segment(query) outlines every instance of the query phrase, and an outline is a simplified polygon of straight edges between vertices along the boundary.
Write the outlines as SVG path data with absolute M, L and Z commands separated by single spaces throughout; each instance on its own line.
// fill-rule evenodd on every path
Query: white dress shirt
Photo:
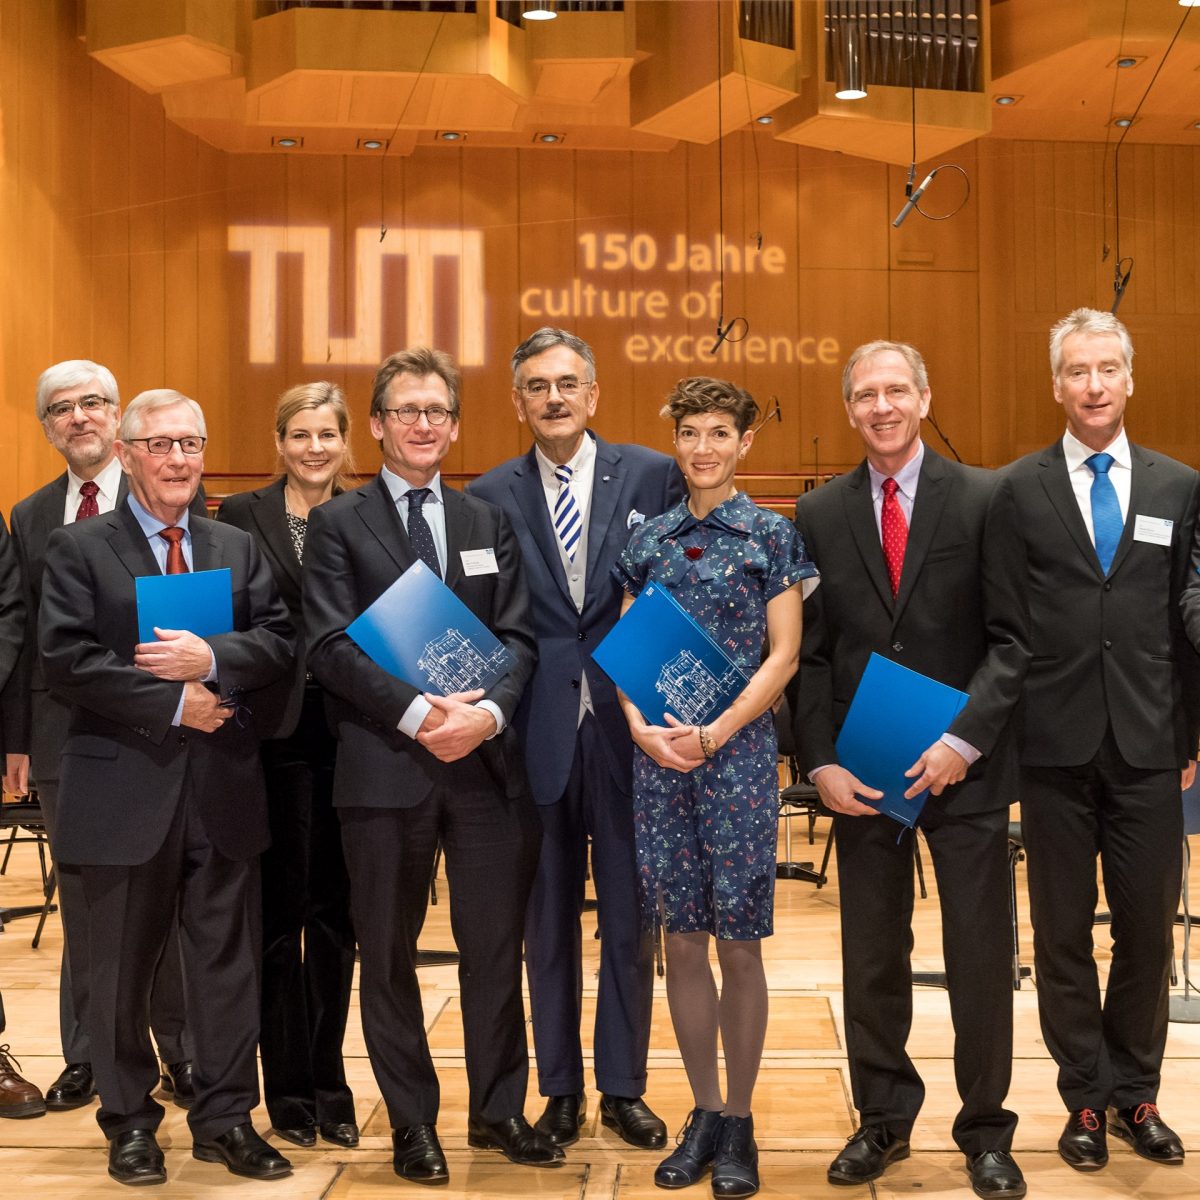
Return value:
M 1062 444 L 1069 476 L 1074 494 L 1089 535 L 1094 545 L 1095 538 L 1091 504 L 1091 491 L 1095 474 L 1086 462 L 1096 451 L 1085 445 L 1068 430 L 1064 434 Z M 1108 475 L 1117 496 L 1123 522 L 1128 519 L 1132 479 L 1132 459 L 1127 435 L 1123 428 L 1105 450 L 1114 460 Z
M 96 499 L 99 514 L 111 513 L 116 506 L 119 487 L 123 472 L 119 461 L 115 457 L 93 478 L 98 488 Z M 63 524 L 70 524 L 74 522 L 82 499 L 81 490 L 85 481 L 77 476 L 68 468 L 67 488 Z

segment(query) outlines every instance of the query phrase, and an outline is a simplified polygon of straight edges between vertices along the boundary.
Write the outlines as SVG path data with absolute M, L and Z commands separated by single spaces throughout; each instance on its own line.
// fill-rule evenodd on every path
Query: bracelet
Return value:
M 708 728 L 704 726 L 697 727 L 701 751 L 706 759 L 711 759 L 715 754 L 717 750 L 716 744 Z

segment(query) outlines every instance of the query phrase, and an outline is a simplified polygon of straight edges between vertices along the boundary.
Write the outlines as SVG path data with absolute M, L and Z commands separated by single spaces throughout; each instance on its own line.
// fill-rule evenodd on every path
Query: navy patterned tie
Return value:
M 1124 524 L 1115 488 L 1109 476 L 1109 471 L 1114 461 L 1113 456 L 1106 453 L 1095 453 L 1086 460 L 1086 464 L 1092 471 L 1094 476 L 1090 493 L 1095 549 L 1104 574 L 1108 574 L 1122 534 Z
M 426 499 L 433 494 L 429 488 L 415 488 L 406 493 L 409 507 L 408 514 L 407 531 L 411 545 L 420 559 L 441 579 L 442 573 L 431 528 L 423 514 L 422 507 Z
M 582 522 L 578 507 L 571 490 L 572 468 L 566 465 L 555 466 L 555 477 L 559 483 L 559 487 L 554 506 L 553 517 L 556 534 L 569 561 L 573 562 L 582 531 Z

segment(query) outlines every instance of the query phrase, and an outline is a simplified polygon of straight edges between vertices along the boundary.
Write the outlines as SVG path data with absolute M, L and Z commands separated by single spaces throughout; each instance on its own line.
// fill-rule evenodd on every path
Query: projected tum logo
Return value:
M 391 230 L 381 243 L 378 228 L 359 228 L 355 233 L 352 277 L 347 283 L 353 306 L 353 331 L 344 336 L 332 336 L 330 322 L 331 252 L 329 228 L 317 226 L 232 225 L 228 231 L 228 250 L 249 255 L 249 356 L 252 363 L 274 363 L 279 356 L 280 318 L 284 300 L 279 294 L 279 256 L 293 254 L 301 256 L 302 356 L 304 363 L 375 365 L 397 346 L 383 344 L 384 260 L 392 256 L 405 259 L 405 327 L 399 345 L 435 344 L 434 318 L 436 309 L 438 284 L 447 274 L 437 269 L 438 260 L 450 260 L 456 276 L 459 339 L 457 347 L 449 347 L 462 367 L 484 363 L 484 291 L 482 234 L 478 231 L 419 229 Z

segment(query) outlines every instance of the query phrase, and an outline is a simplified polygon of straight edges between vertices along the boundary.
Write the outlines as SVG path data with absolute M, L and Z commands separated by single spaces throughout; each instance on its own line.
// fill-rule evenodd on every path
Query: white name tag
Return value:
M 464 573 L 469 576 L 499 573 L 494 548 L 476 549 L 460 551 Z
M 1173 532 L 1173 521 L 1169 519 L 1153 517 L 1139 514 L 1136 517 L 1133 537 L 1135 541 L 1164 546 L 1170 546 Z

